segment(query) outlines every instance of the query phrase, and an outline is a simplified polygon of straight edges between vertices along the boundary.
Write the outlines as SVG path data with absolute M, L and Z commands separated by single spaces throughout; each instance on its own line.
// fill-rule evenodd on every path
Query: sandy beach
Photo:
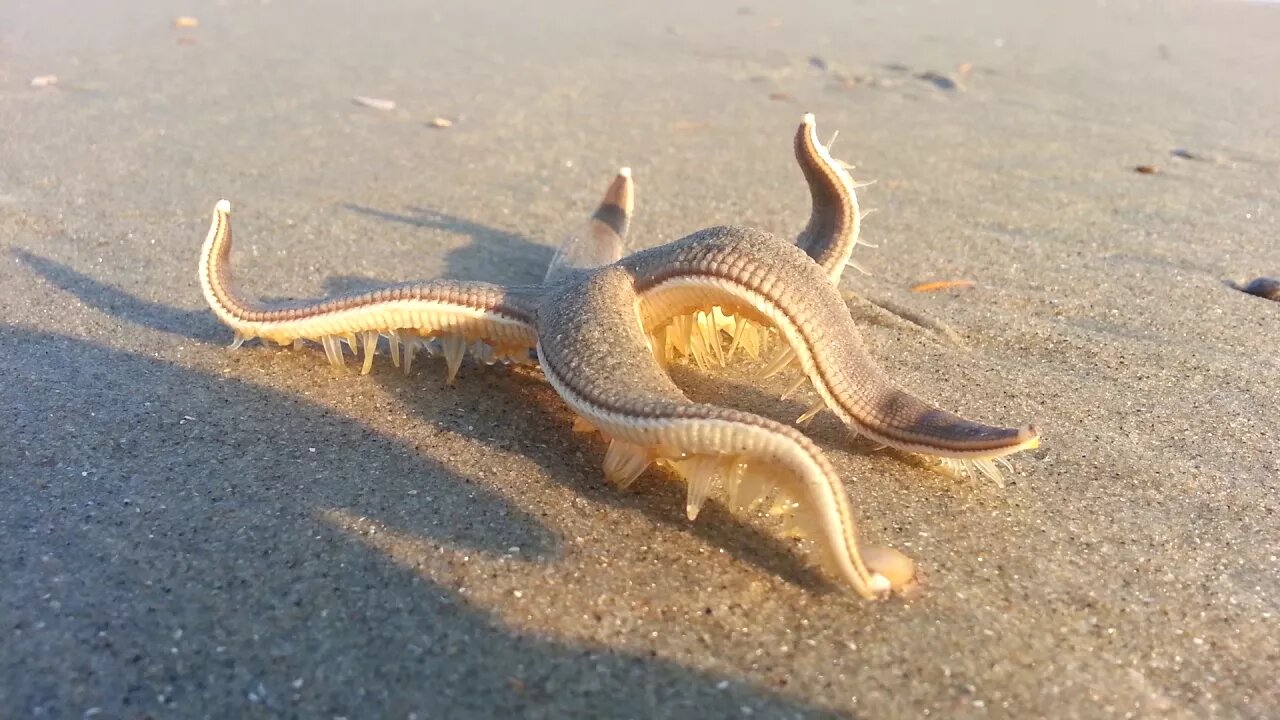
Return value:
M 1234 288 L 1256 276 L 1280 276 L 1280 4 L 1239 2 L 784 2 L 349 2 L 5 0 L 0 6 L 0 539 L 0 718 L 811 718 L 826 717 L 1265 718 L 1280 714 L 1280 305 Z M 235 206 L 237 278 L 246 295 L 297 298 L 430 276 L 536 284 L 563 235 L 579 230 L 618 166 L 633 167 L 638 190 L 631 247 L 657 246 L 709 225 L 744 224 L 792 238 L 810 211 L 790 136 L 806 111 L 861 181 L 865 241 L 841 284 L 872 353 L 903 386 L 939 405 L 994 424 L 1038 424 L 1044 445 L 1015 458 L 1007 487 L 953 478 L 855 440 L 829 412 L 808 427 L 844 480 L 864 537 L 915 556 L 925 581 L 918 595 L 871 604 L 837 588 L 782 542 L 711 506 L 690 524 L 682 485 L 653 470 L 623 494 L 602 479 L 603 441 L 571 431 L 572 415 L 537 370 L 467 364 L 451 387 L 440 359 L 420 361 L 408 377 L 380 358 L 369 376 L 332 370 L 319 349 L 226 348 L 232 337 L 203 302 L 194 271 L 215 201 Z M 672 373 L 689 395 L 792 421 L 805 403 L 778 399 L 786 380 L 753 381 L 750 362 L 710 374 L 682 365 Z M 969 289 L 916 293 L 917 283 L 972 280 Z

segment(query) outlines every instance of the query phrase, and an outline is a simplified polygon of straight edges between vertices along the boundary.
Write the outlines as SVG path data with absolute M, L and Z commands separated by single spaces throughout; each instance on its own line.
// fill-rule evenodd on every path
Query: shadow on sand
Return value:
M 534 242 L 527 237 L 427 208 L 409 207 L 403 214 L 348 203 L 341 206 L 355 213 L 380 220 L 468 236 L 473 242 L 453 250 L 445 259 L 444 277 L 462 280 L 479 280 L 510 285 L 540 284 L 554 253 L 554 249 Z
M 407 569 L 325 519 L 326 512 L 366 518 L 433 545 L 492 555 L 518 544 L 526 561 L 555 563 L 560 541 L 531 514 L 409 447 L 294 396 L 60 336 L 0 326 L 0 348 L 17 366 L 0 391 L 0 440 L 6 472 L 0 491 L 0 527 L 8 540 L 0 561 L 5 628 L 0 705 L 12 717 L 75 716 L 96 705 L 108 716 L 294 714 L 302 716 L 405 717 L 413 710 L 424 717 L 713 717 L 736 716 L 744 704 L 769 717 L 823 714 L 765 690 L 733 683 L 721 690 L 718 677 L 655 658 L 531 637 L 511 629 L 455 591 Z

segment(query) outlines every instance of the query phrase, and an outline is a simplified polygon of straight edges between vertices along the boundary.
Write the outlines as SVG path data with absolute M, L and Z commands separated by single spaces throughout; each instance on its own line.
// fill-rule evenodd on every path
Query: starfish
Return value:
M 930 405 L 897 386 L 868 354 L 836 286 L 858 241 L 861 218 L 853 180 L 817 137 L 814 117 L 806 114 L 795 135 L 795 154 L 809 188 L 812 207 L 809 222 L 793 243 L 744 226 L 715 227 L 622 257 L 635 194 L 630 170 L 620 169 L 582 236 L 564 241 L 539 286 L 511 286 L 437 279 L 301 302 L 258 304 L 238 296 L 232 281 L 230 203 L 218 201 L 198 265 L 204 296 L 221 321 L 235 330 L 234 348 L 253 337 L 283 345 L 319 342 L 333 365 L 343 367 L 347 350 L 363 358 L 362 373 L 368 373 L 385 337 L 391 361 L 408 372 L 419 349 L 443 356 L 452 383 L 467 352 L 486 362 L 535 363 L 577 417 L 575 428 L 599 431 L 610 442 L 603 461 L 605 478 L 624 489 L 656 462 L 687 481 L 686 512 L 691 521 L 712 495 L 739 516 L 781 517 L 779 531 L 803 538 L 813 559 L 838 581 L 870 600 L 915 586 L 915 562 L 894 548 L 860 546 L 845 487 L 821 449 L 796 428 L 752 413 L 690 400 L 669 377 L 667 366 L 686 357 L 704 367 L 728 362 L 739 348 L 756 357 L 771 340 L 779 347 L 762 372 L 767 376 L 794 367 L 800 371 L 794 388 L 808 380 L 819 399 L 801 421 L 826 408 L 853 430 L 886 447 L 937 458 L 943 470 L 1002 481 L 994 461 L 1039 445 L 1036 427 L 1006 428 L 975 422 Z

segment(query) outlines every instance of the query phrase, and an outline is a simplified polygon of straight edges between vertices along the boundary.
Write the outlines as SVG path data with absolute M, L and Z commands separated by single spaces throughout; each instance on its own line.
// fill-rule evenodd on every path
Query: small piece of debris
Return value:
M 797 102 L 797 99 L 791 94 L 783 92 L 772 92 L 768 95 L 770 100 L 782 102 Z
M 973 68 L 973 63 L 966 62 L 958 65 L 956 69 L 956 73 L 960 75 L 966 75 L 971 72 Z
M 836 70 L 829 73 L 832 86 L 840 90 L 852 90 L 862 84 L 870 82 L 870 78 L 864 75 L 856 75 Z
M 30 81 L 30 87 L 50 87 L 56 85 L 59 81 L 58 76 L 50 74 L 33 77 Z
M 1140 174 L 1149 175 L 1158 174 L 1160 171 L 1158 167 L 1151 165 L 1138 165 L 1133 168 L 1133 171 Z
M 958 279 L 956 280 L 946 280 L 926 282 L 915 285 L 910 288 L 912 292 L 921 293 L 935 292 L 945 290 L 960 290 L 972 288 L 976 285 L 974 280 Z
M 956 347 L 965 348 L 967 344 L 958 332 L 945 323 L 889 300 L 881 299 L 872 300 L 855 292 L 845 290 L 840 293 L 846 303 L 857 303 L 863 306 L 863 310 L 874 310 L 875 314 L 887 315 L 898 321 L 934 332 L 942 339 Z
M 181 16 L 174 19 L 173 24 L 174 27 L 180 29 L 191 29 L 199 27 L 199 22 L 198 18 L 190 16 Z
M 1257 277 L 1241 289 L 1246 293 L 1274 301 L 1280 302 L 1280 280 L 1267 277 Z
M 440 117 L 436 117 L 428 123 L 431 127 L 438 128 L 449 128 L 453 126 L 454 122 L 448 118 Z
M 808 62 L 809 66 L 821 71 L 826 71 L 828 68 L 828 64 L 822 57 L 814 55 L 808 58 Z
M 917 79 L 933 84 L 936 88 L 947 91 L 954 91 L 959 87 L 955 80 L 948 76 L 931 71 L 915 74 Z
M 352 98 L 353 102 L 359 105 L 373 109 L 383 111 L 391 111 L 396 108 L 396 104 L 393 100 L 361 96 L 356 96 Z
M 1192 152 L 1184 148 L 1175 148 L 1170 151 L 1170 155 L 1177 158 L 1196 161 L 1204 161 L 1208 159 L 1206 157 Z

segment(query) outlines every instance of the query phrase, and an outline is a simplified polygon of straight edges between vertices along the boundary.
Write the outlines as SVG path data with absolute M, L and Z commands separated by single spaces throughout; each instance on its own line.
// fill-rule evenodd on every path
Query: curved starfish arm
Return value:
M 548 268 L 544 282 L 553 283 L 571 269 L 585 269 L 612 264 L 621 258 L 633 208 L 634 198 L 634 185 L 629 167 L 622 167 L 618 172 L 605 194 L 600 204 L 588 221 L 584 237 L 570 236 L 559 247 Z
M 468 348 L 487 361 L 503 359 L 526 362 L 536 342 L 535 315 L 539 288 L 506 288 L 486 283 L 439 280 L 392 285 L 364 292 L 331 296 L 320 300 L 266 305 L 245 300 L 235 292 L 230 263 L 231 243 L 230 202 L 218 201 L 199 261 L 199 280 L 206 300 L 222 322 L 235 330 L 234 348 L 254 337 L 285 344 L 308 340 L 320 342 L 333 365 L 343 365 L 343 341 L 356 353 L 363 344 L 364 358 L 362 372 L 368 373 L 381 336 L 387 336 L 393 362 L 408 371 L 417 348 L 444 352 L 451 382 Z
M 812 208 L 808 224 L 796 239 L 796 244 L 818 263 L 833 283 L 838 282 L 858 242 L 861 218 L 853 180 L 843 166 L 818 139 L 814 114 L 805 114 L 795 135 L 794 144 L 795 156 L 809 187 Z
M 755 415 L 688 400 L 655 361 L 637 312 L 638 301 L 631 274 L 619 266 L 612 267 L 570 275 L 546 297 L 538 313 L 541 332 L 538 353 L 546 377 L 575 412 L 612 440 L 606 459 L 606 475 L 621 486 L 627 485 L 655 460 L 668 464 L 689 481 L 687 511 L 692 520 L 707 497 L 721 492 L 731 510 L 748 510 L 760 495 L 775 494 L 775 510 L 793 514 L 791 529 L 812 540 L 819 562 L 863 597 L 876 598 L 911 580 L 915 566 L 900 552 L 878 548 L 865 555 L 859 549 L 852 514 L 841 482 L 817 446 L 794 429 Z
M 957 471 L 971 467 L 999 482 L 1000 477 L 991 460 L 1039 445 L 1039 434 L 1035 427 L 1003 428 L 978 423 L 931 406 L 896 386 L 866 352 L 856 327 L 835 287 L 826 281 L 821 269 L 795 246 L 758 231 L 732 227 L 706 229 L 672 244 L 632 255 L 620 263 L 635 275 L 643 326 L 653 334 L 671 320 L 718 305 L 726 312 L 775 328 L 787 345 L 775 362 L 774 372 L 795 361 L 816 390 L 823 406 L 832 410 L 848 425 L 876 441 L 898 449 L 942 458 Z

